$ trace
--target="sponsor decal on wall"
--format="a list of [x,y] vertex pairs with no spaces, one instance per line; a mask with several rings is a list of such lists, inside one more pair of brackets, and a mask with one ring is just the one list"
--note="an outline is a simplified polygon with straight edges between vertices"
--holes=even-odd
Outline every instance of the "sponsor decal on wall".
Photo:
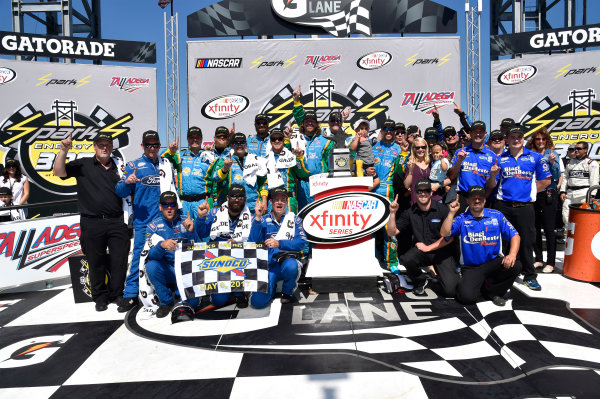
[[17,75],[16,73],[13,69],[5,67],[0,67],[0,85],[2,85],[10,82],[16,79]]
[[341,63],[341,55],[308,55],[305,60],[305,65],[308,65],[315,69],[326,70],[335,65]]
[[242,58],[198,58],[196,61],[195,68],[240,68],[242,64]]
[[249,99],[245,96],[233,94],[225,95],[214,98],[205,103],[201,110],[202,115],[210,119],[224,119],[231,118],[242,113],[243,111],[247,109],[250,104]]
[[437,57],[429,58],[418,58],[419,53],[415,53],[410,57],[405,60],[407,61],[404,65],[404,67],[422,65],[434,65],[441,66],[447,63],[450,59],[451,53],[449,53],[442,57],[438,59]]
[[70,78],[65,79],[54,76],[53,77],[53,73],[49,73],[42,76],[37,79],[38,83],[35,84],[35,86],[51,86],[55,85],[62,86],[72,86],[78,88],[90,83],[89,78],[93,75],[88,75],[80,79]]
[[142,88],[150,87],[150,78],[125,77],[112,77],[110,87],[117,87],[121,90],[131,93],[136,91]]
[[392,56],[390,53],[383,51],[372,52],[361,57],[357,61],[357,66],[362,69],[368,70],[377,69],[382,67],[386,65],[392,61]]
[[295,55],[285,60],[265,60],[263,55],[259,57],[250,63],[252,64],[249,69],[255,69],[253,68],[259,69],[265,67],[282,67],[283,70],[295,63],[294,59],[298,57]]
[[503,72],[499,75],[497,79],[500,84],[507,85],[513,85],[517,84],[522,83],[534,77],[537,71],[536,67],[532,65],[522,65],[513,67]]
[[420,111],[429,114],[437,107],[438,109],[450,104],[453,104],[455,100],[455,92],[451,91],[433,91],[429,92],[408,92],[404,93],[404,97],[401,105],[402,107],[409,106],[413,108],[413,111]]
[[562,77],[566,77],[580,75],[590,75],[588,74],[599,75],[600,73],[599,68],[595,66],[586,67],[580,68],[574,68],[570,69],[571,64],[568,64],[557,70],[557,74],[554,78],[556,79]]

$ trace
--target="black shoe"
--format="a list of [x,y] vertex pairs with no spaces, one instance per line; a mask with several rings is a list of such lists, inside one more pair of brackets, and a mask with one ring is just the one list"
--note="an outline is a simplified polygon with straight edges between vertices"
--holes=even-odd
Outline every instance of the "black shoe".
[[136,297],[134,298],[124,298],[122,299],[118,308],[118,312],[121,313],[127,312],[138,305],[138,298]]
[[236,301],[237,307],[241,309],[249,307],[248,306],[248,300],[245,294],[242,296],[236,297]]
[[501,307],[505,306],[506,302],[506,301],[503,297],[497,296],[493,296],[491,299],[491,300],[494,304],[495,305]]
[[163,318],[169,315],[173,307],[173,303],[166,305],[160,305],[157,311],[156,312],[156,317],[159,318]]
[[106,311],[108,308],[108,303],[105,301],[100,301],[95,304],[95,310],[98,312]]
[[416,295],[419,296],[426,296],[425,289],[428,284],[428,279],[422,279],[424,280],[417,281],[414,287],[412,292]]
[[294,298],[293,295],[289,295],[289,294],[282,293],[280,301],[283,304],[291,303],[292,302]]

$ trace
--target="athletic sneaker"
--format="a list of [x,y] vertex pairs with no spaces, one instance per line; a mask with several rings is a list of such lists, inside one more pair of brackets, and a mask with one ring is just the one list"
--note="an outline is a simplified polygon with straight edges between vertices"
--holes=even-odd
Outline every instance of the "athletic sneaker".
[[503,297],[497,296],[493,296],[491,299],[491,300],[494,304],[494,305],[502,307],[505,306],[506,302],[506,301]]
[[119,313],[123,313],[128,311],[137,306],[138,304],[138,299],[139,298],[136,297],[132,298],[122,298],[121,302],[117,310],[118,310]]
[[163,318],[169,315],[173,307],[173,303],[166,305],[160,305],[157,311],[156,312],[156,317],[159,318]]
[[537,291],[541,291],[542,287],[541,286],[537,281],[536,279],[528,279],[530,280],[526,280],[522,283],[532,290]]
[[283,304],[291,303],[294,297],[293,296],[288,294],[282,293],[280,301]]
[[244,295],[236,297],[235,296],[236,300],[237,307],[241,309],[249,307],[248,306],[248,300],[246,295],[244,293]]
[[417,282],[414,287],[412,292],[416,295],[418,296],[422,296],[426,295],[425,290],[425,289],[428,284],[428,279],[424,279],[422,280]]

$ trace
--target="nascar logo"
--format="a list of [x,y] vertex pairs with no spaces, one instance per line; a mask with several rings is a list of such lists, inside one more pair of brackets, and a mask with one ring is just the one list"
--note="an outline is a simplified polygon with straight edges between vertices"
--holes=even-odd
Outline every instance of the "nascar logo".
[[201,58],[196,60],[195,68],[240,68],[242,63],[242,58]]

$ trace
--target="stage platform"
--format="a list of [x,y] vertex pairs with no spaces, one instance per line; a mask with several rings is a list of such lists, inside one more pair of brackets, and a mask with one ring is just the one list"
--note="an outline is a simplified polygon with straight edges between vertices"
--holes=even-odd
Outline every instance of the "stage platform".
[[277,298],[268,309],[237,309],[234,305],[203,314],[194,321],[171,325],[169,319],[155,319],[139,309],[120,315],[112,303],[106,312],[96,312],[92,303],[74,304],[71,287],[63,286],[30,292],[0,293],[0,398],[189,398],[401,398],[598,398],[600,394],[600,289],[597,285],[573,281],[556,273],[538,276],[544,290],[535,293],[517,282],[505,307],[497,307],[488,301],[464,307],[452,299],[440,298],[428,288],[426,297],[417,297],[409,292],[389,295],[384,292],[311,294],[297,291],[295,303],[282,305]]

